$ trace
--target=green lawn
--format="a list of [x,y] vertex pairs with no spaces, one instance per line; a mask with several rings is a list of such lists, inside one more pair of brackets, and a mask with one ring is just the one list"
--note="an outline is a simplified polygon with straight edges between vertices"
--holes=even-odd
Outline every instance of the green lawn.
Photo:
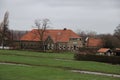
[[69,61],[63,60],[59,60],[47,58],[41,58],[31,57],[23,56],[9,55],[0,55],[0,61],[5,62],[3,61],[11,62],[15,62],[27,64],[36,65],[42,65],[58,67],[58,66],[61,67],[67,67],[77,69],[83,70],[96,71],[100,72],[113,73],[120,74],[120,66],[118,65],[114,65],[103,63],[96,62],[86,61],[81,61],[69,60],[71,61],[67,60]]
[[119,80],[119,78],[107,77],[103,76],[91,75],[85,74],[73,73],[69,71],[60,69],[45,67],[31,67],[27,66],[29,67],[23,66],[19,66],[13,65],[15,66],[11,65],[0,65],[0,80]]
[[[8,65],[0,64],[0,80],[16,80],[18,77],[18,80],[53,80],[119,80],[120,78],[115,78],[102,76],[92,75],[85,74],[73,73],[68,70],[65,70],[66,66],[67,68],[76,69],[92,71],[96,71],[100,72],[111,73],[120,74],[120,65],[115,65],[103,63],[88,61],[77,61],[73,60],[73,54],[71,53],[43,53],[37,52],[25,51],[7,50],[0,50],[0,62],[8,62],[15,63],[28,64],[32,65],[32,67],[24,66]],[[7,75],[4,75],[5,74]]]
[[16,55],[29,56],[38,57],[42,58],[40,57],[47,58],[55,58],[68,59],[75,59],[73,58],[74,54],[72,52],[58,53],[48,53],[36,52],[28,51],[24,51],[10,50],[0,50],[0,54],[5,54],[12,55]]

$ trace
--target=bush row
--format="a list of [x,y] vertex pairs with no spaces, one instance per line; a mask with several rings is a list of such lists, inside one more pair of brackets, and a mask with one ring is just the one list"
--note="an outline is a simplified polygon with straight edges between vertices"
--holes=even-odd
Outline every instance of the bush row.
[[79,52],[82,52],[84,54],[95,54],[99,48],[95,48],[83,47],[84,48],[79,48]]
[[76,60],[89,61],[103,62],[108,63],[116,64],[120,64],[120,56],[108,56],[94,55],[84,55],[76,53],[77,54],[74,54],[75,61]]

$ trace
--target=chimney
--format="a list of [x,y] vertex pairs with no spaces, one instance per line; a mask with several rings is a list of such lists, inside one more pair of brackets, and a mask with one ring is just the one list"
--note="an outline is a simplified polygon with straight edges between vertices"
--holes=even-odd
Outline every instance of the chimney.
[[67,30],[67,28],[62,29],[65,30]]

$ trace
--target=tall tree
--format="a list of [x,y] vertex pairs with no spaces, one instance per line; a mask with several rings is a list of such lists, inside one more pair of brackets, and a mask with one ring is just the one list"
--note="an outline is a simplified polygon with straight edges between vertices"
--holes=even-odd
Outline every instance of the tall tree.
[[1,22],[0,25],[0,45],[2,42],[2,32],[3,22]]
[[9,12],[7,12],[9,11],[5,12],[4,18],[0,25],[0,30],[1,44],[1,45],[4,50],[5,42],[5,41],[9,40],[10,36],[10,32],[8,28],[9,20],[8,21],[9,16]]
[[49,19],[45,19],[39,20],[41,19],[36,19],[35,22],[35,26],[37,29],[37,33],[34,33],[39,36],[40,44],[40,48],[43,50],[45,50],[45,47],[43,39],[44,35],[44,34],[46,30],[49,26],[48,23],[49,25],[50,20]]
[[104,44],[103,47],[108,48],[112,48],[110,49],[120,47],[120,44],[118,39],[114,36],[110,34],[102,34],[98,36],[103,40]]
[[114,31],[114,36],[116,36],[120,41],[120,24],[119,24]]

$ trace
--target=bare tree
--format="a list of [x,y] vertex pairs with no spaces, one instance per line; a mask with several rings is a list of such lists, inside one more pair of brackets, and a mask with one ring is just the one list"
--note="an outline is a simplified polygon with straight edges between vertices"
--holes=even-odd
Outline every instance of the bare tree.
[[3,22],[1,22],[0,25],[0,45],[2,41],[2,32]]
[[96,37],[97,33],[94,31],[83,31],[78,29],[77,31],[78,35],[80,35],[82,37]]
[[120,44],[118,39],[116,39],[118,38],[111,34],[100,34],[99,37],[103,40],[104,44],[103,47],[108,48],[112,48],[110,49],[120,47]]
[[87,36],[90,37],[96,37],[97,33],[98,32],[92,31],[86,31]]
[[9,16],[9,12],[7,11],[4,16],[4,18],[0,25],[0,31],[1,43],[2,49],[4,49],[5,41],[10,39],[7,39],[11,36],[9,36],[10,34],[10,32],[8,28],[9,19],[8,21]]
[[116,36],[120,41],[120,24],[119,24],[114,31],[114,36]]
[[40,44],[41,49],[44,50],[45,50],[44,39],[43,41],[44,34],[46,30],[49,26],[48,25],[50,21],[48,20],[50,19],[45,19],[39,20],[41,19],[36,19],[35,22],[35,26],[37,29],[37,33],[34,33],[39,36]]
[[77,34],[82,37],[87,37],[87,33],[86,32],[79,29],[77,29]]

